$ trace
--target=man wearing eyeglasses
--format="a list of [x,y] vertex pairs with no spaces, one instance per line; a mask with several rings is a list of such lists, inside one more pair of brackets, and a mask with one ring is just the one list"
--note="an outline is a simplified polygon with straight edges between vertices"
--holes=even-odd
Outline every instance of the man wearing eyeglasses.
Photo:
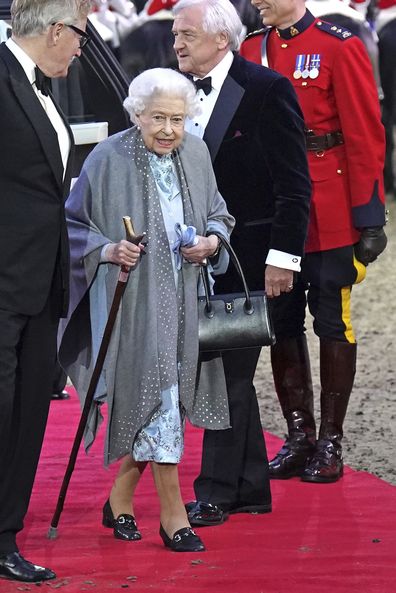
[[57,329],[59,317],[66,314],[68,303],[68,246],[64,210],[64,201],[69,191],[73,142],[71,131],[52,96],[47,77],[66,77],[71,60],[81,55],[81,48],[89,41],[85,28],[91,0],[15,0],[11,4],[12,37],[0,45],[0,373],[0,576],[27,582],[38,582],[55,578],[55,572],[27,561],[19,552],[16,536],[22,529],[29,502],[43,439],[51,395]]

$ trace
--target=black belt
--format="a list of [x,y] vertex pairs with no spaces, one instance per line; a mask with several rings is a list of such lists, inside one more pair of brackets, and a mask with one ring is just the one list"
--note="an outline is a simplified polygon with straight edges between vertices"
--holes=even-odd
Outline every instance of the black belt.
[[308,151],[322,151],[327,150],[338,145],[344,144],[344,140],[343,135],[341,131],[330,132],[323,135],[315,135],[312,130],[306,130],[306,147]]

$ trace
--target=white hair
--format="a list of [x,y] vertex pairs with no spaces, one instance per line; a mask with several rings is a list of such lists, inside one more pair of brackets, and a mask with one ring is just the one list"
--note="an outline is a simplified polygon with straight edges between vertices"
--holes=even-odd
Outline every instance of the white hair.
[[228,36],[230,51],[236,51],[240,48],[241,38],[243,31],[243,25],[236,9],[232,3],[228,0],[179,0],[173,8],[173,15],[175,16],[182,10],[194,6],[200,6],[203,10],[203,16],[202,27],[205,32],[215,34],[220,33],[224,33]]
[[201,111],[196,96],[196,90],[193,84],[187,77],[173,69],[167,68],[153,68],[143,72],[133,79],[129,87],[128,96],[124,101],[123,105],[130,117],[133,123],[136,123],[136,116],[141,114],[154,99],[161,95],[167,95],[184,100],[186,113],[189,117],[193,117]]
[[74,24],[87,17],[92,7],[92,0],[13,0],[11,7],[11,24],[13,34],[18,37],[25,37],[38,35],[45,32],[50,25],[57,22],[63,22],[66,24]]

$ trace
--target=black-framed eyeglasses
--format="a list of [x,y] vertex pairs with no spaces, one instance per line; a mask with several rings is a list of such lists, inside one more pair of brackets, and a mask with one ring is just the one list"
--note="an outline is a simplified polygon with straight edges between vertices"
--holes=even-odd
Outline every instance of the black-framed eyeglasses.
[[75,26],[66,24],[66,26],[73,30],[74,32],[80,36],[79,43],[79,45],[80,49],[81,49],[88,44],[87,43],[92,39],[89,35],[89,34]]
[[[91,39],[90,35],[84,31],[73,25],[71,25],[64,23],[64,25],[73,30],[76,34],[80,36],[79,43],[79,45],[80,49],[81,49],[87,45],[87,44]],[[55,25],[57,23],[51,23],[51,25]]]

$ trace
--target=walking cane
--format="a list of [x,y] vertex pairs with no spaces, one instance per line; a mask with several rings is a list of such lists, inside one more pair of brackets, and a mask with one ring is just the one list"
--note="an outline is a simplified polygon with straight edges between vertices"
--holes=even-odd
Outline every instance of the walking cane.
[[[122,266],[119,275],[111,307],[96,361],[89,385],[84,405],[76,433],[67,467],[65,472],[56,507],[47,536],[50,540],[57,538],[57,528],[63,508],[68,487],[74,467],[83,435],[94,395],[101,373],[108,348],[113,328],[121,300],[126,287],[130,271]],[[123,220],[126,232],[127,240],[137,245],[143,240],[145,234],[136,235],[131,220],[129,216],[124,216]]]

